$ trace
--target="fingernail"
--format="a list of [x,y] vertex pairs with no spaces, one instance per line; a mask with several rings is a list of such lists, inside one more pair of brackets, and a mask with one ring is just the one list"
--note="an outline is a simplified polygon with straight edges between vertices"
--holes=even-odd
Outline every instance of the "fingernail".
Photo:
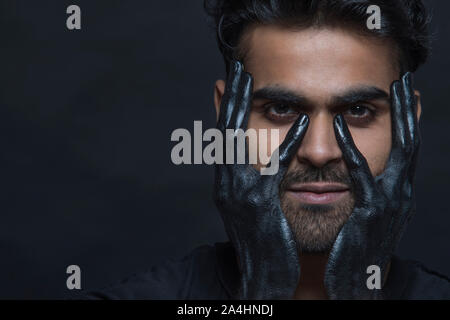
[[409,72],[405,73],[405,74],[403,78],[403,82],[405,83],[405,85],[412,88],[414,79],[413,76],[414,75],[410,72]]
[[401,85],[400,81],[394,81],[392,85],[392,95],[394,96],[398,96],[401,89]]
[[337,127],[342,128],[343,126],[343,118],[341,114],[337,114],[339,115],[336,115],[334,121]]
[[239,71],[241,67],[241,63],[239,61],[235,60],[233,60],[232,63],[231,68],[232,66],[232,70],[235,72],[238,72]]
[[245,80],[245,83],[251,83],[253,82],[253,78],[251,74],[247,72],[243,72],[243,76]]
[[309,118],[306,114],[302,114],[300,120],[300,125],[302,126],[306,125],[309,120]]
[[243,65],[240,61],[236,61],[237,67],[238,70],[242,70],[243,69]]
[[398,89],[399,82],[400,81],[396,80],[392,82],[391,86],[391,90],[393,91]]

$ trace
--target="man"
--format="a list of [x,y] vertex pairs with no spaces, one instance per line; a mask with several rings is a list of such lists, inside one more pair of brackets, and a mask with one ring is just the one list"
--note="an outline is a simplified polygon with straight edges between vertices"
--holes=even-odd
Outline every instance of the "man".
[[[227,129],[279,129],[280,141],[267,141],[278,146],[279,171],[274,175],[264,176],[257,171],[264,165],[216,164],[215,199],[231,242],[198,248],[182,260],[169,262],[101,292],[92,293],[91,297],[126,299],[231,299],[431,299],[450,298],[450,279],[427,269],[418,263],[400,260],[394,254],[404,230],[415,210],[414,175],[420,140],[418,124],[421,112],[420,93],[413,88],[412,73],[426,60],[428,53],[427,17],[420,0],[368,1],[287,0],[283,1],[228,0],[206,2],[207,11],[215,18],[220,49],[224,56],[227,69],[227,81],[216,81],[214,97],[218,120],[217,128],[223,132]],[[382,16],[380,29],[367,28],[367,8],[377,4]]]

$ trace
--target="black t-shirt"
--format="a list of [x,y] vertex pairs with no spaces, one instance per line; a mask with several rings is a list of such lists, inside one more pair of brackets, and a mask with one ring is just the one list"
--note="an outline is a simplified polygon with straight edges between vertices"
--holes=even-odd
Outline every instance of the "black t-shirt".
[[[154,267],[146,272],[134,275],[114,286],[98,291],[88,293],[85,297],[89,299],[186,299],[205,299],[226,300],[234,298],[238,287],[239,274],[232,244],[228,243],[217,243],[213,246],[202,246],[194,250],[190,254],[179,260],[168,260],[164,263]],[[402,260],[394,256],[391,261],[391,267],[384,290],[388,299],[450,299],[450,279],[427,269],[418,262]]]

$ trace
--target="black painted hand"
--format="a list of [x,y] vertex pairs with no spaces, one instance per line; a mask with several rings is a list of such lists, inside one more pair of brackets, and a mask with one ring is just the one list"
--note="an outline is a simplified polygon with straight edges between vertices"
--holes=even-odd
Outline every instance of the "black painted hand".
[[[296,121],[278,150],[279,158],[279,171],[274,175],[262,175],[255,168],[248,164],[230,164],[216,165],[215,190],[214,198],[223,220],[226,231],[238,255],[241,278],[240,292],[236,298],[243,299],[292,299],[300,276],[300,270],[296,242],[280,205],[279,186],[291,159],[300,144],[308,125],[308,117],[304,114]],[[243,71],[241,63],[233,62],[230,69],[230,73],[222,100],[217,128],[225,135],[225,129],[246,129],[251,106],[252,85],[253,81],[251,75]],[[235,144],[234,155],[238,151]],[[249,146],[245,146],[247,153]]]
[[343,227],[338,236],[330,254],[325,277],[325,284],[330,299],[384,299],[383,290],[369,290],[366,281],[371,274],[367,274],[367,268],[372,265],[378,266],[381,270],[381,284],[386,277],[390,258],[396,249],[405,228],[415,211],[414,190],[414,179],[417,155],[420,143],[420,139],[416,115],[416,101],[412,85],[412,75],[408,73],[399,81],[395,81],[391,88],[392,146],[391,153],[384,173],[374,179],[366,161],[355,145],[344,120],[341,115],[336,116],[334,124],[336,137],[354,185],[355,193],[355,207],[349,219]]

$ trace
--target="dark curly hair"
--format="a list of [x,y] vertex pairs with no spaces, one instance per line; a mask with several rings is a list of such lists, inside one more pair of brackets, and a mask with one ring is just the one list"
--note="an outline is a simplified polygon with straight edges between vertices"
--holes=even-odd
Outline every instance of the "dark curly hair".
[[[240,59],[239,41],[243,33],[248,26],[254,24],[280,24],[288,27],[303,28],[318,26],[341,26],[378,38],[390,40],[394,42],[399,53],[398,60],[401,72],[414,71],[427,60],[430,51],[429,18],[425,7],[421,0],[204,0],[204,6],[207,13],[212,17],[217,34],[218,46],[224,58],[227,74],[230,59]],[[371,5],[380,6],[382,19],[381,29],[369,30],[366,25],[368,17],[367,8]]]

